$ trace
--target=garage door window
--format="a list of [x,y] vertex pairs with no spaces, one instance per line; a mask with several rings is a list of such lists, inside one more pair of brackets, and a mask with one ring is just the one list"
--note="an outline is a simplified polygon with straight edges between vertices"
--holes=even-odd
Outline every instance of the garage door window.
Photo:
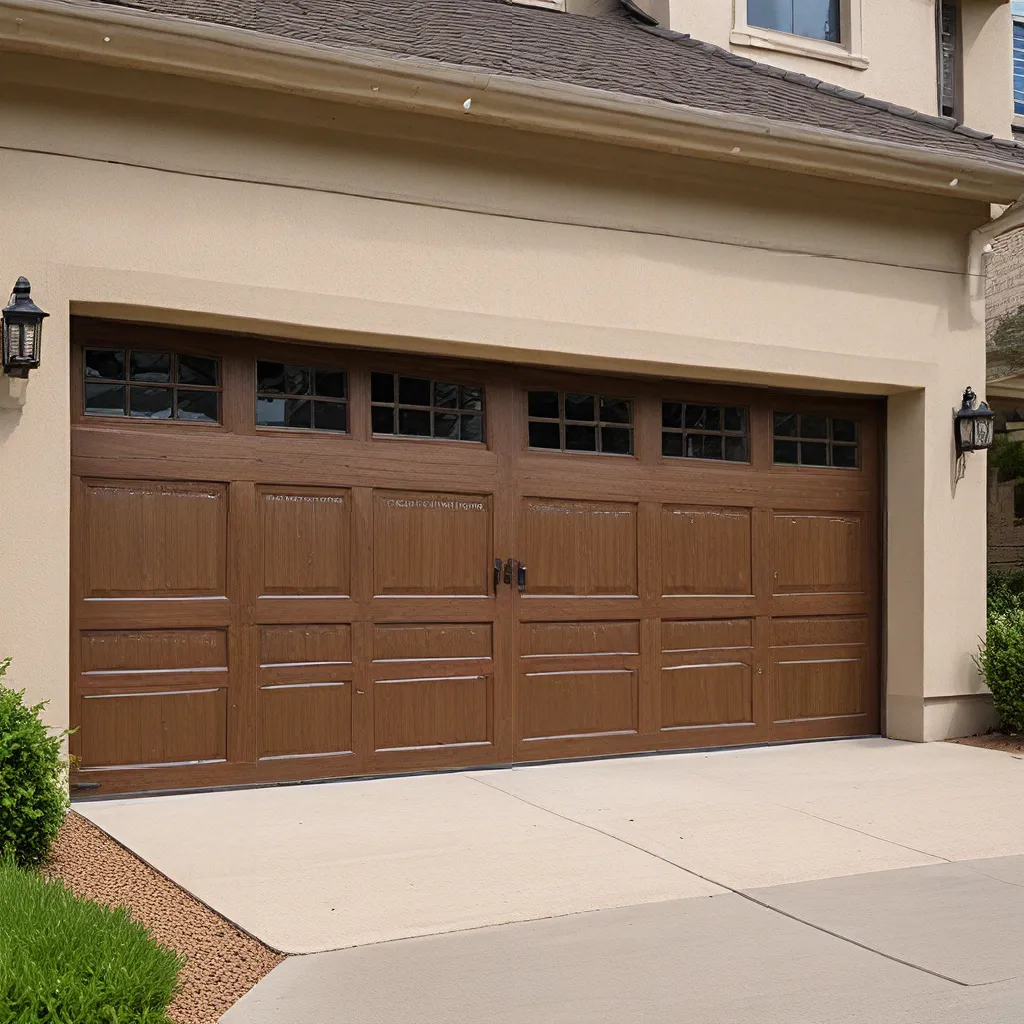
[[345,433],[348,428],[347,397],[347,376],[345,371],[332,368],[307,366],[262,360],[257,362],[256,422],[257,426]]
[[528,444],[530,448],[623,455],[633,455],[633,402],[627,399],[584,393],[549,391],[528,391]]
[[170,419],[217,424],[220,420],[220,360],[205,357],[161,352],[95,348],[86,350],[84,360],[84,412],[88,416]]
[[373,434],[483,443],[484,439],[484,396],[482,387],[374,371],[371,375],[371,409]]
[[662,405],[662,453],[664,457],[703,459],[736,462],[749,462],[748,414],[746,408],[665,401]]
[[859,468],[859,425],[856,421],[824,415],[775,412],[773,416],[774,437],[773,442],[774,462],[778,464],[853,469]]

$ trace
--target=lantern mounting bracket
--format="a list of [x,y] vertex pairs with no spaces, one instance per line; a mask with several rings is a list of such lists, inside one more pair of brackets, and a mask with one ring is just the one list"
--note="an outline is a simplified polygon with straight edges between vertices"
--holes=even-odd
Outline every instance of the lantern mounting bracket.
[[0,410],[19,410],[25,405],[27,382],[26,378],[12,377],[0,373]]

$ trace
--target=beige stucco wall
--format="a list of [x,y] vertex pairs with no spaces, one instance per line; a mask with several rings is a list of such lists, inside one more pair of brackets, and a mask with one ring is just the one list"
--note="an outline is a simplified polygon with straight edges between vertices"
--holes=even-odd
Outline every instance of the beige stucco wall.
[[[624,371],[888,394],[887,664],[889,734],[917,740],[978,727],[988,721],[984,688],[970,661],[984,620],[985,467],[982,455],[969,460],[965,479],[953,484],[950,411],[967,382],[980,389],[984,376],[984,326],[971,318],[964,277],[967,232],[987,218],[988,208],[974,204],[522,135],[460,121],[437,122],[132,74],[47,65],[36,72],[52,89],[25,88],[22,57],[0,63],[0,206],[8,242],[0,252],[0,281],[28,275],[37,301],[51,311],[42,370],[32,376],[22,413],[0,412],[0,647],[17,656],[16,682],[51,700],[53,722],[66,719],[68,624],[68,317],[71,310],[261,331],[296,337]],[[26,605],[33,615],[17,621],[8,612]]]
[[[868,67],[856,67],[815,56],[803,56],[760,45],[744,45],[736,42],[737,9],[745,10],[745,0],[661,0],[670,4],[669,20],[673,29],[730,49],[734,53],[834,83],[923,112],[937,112],[936,18],[934,0],[858,0],[862,33],[859,54],[867,59]],[[961,0],[964,54],[963,71],[965,124],[1009,138],[1012,113],[1012,95],[1010,6],[1008,0]]]

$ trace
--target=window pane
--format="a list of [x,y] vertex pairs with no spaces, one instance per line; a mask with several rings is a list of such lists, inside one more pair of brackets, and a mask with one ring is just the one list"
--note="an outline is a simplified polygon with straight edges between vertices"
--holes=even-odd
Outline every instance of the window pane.
[[583,426],[567,424],[565,428],[565,446],[568,451],[597,451],[596,426]]
[[662,402],[662,423],[664,427],[677,428],[682,428],[682,403]]
[[435,382],[433,403],[435,407],[442,408],[456,408],[458,405],[458,386],[454,384],[448,384]]
[[700,458],[720,460],[723,458],[723,438],[719,436],[694,435],[686,434],[686,456],[692,458]]
[[801,442],[801,464],[809,466],[828,466],[828,445],[823,442]]
[[125,376],[125,352],[120,350],[98,350],[94,349],[85,351],[85,376],[123,380]]
[[746,410],[743,408],[725,407],[724,412],[724,429],[727,431],[742,432],[746,432]]
[[840,42],[840,0],[793,0],[793,32],[797,35],[834,42]]
[[818,438],[825,439],[828,435],[828,422],[826,416],[810,415],[803,415],[800,419],[800,436],[808,438]]
[[789,464],[794,465],[798,463],[798,443],[795,441],[783,440],[774,440],[774,462],[780,464]]
[[257,425],[310,429],[312,425],[311,416],[311,403],[306,399],[276,398],[257,398]]
[[565,420],[595,421],[595,415],[596,395],[565,393]]
[[133,381],[141,381],[153,383],[165,383],[170,382],[170,374],[171,358],[169,353],[131,352],[130,357],[130,376]]
[[751,25],[788,32],[793,32],[793,0],[747,0],[747,22]]
[[407,436],[431,436],[431,416],[428,410],[403,409],[399,408],[399,434]]
[[345,371],[321,370],[314,371],[314,390],[316,395],[320,397],[337,398],[346,398],[346,375]]
[[314,401],[313,406],[313,429],[343,432],[347,431],[347,404],[339,402]]
[[293,395],[306,395],[311,393],[311,374],[308,368],[283,363],[260,361],[257,364],[257,391],[263,393]]
[[726,437],[724,441],[724,456],[726,461],[743,462],[748,461],[747,448],[747,439],[744,437]]
[[857,448],[853,445],[846,445],[838,444],[833,447],[833,466],[840,468],[857,468]]
[[561,449],[560,429],[558,423],[529,422],[529,446],[533,448]]
[[600,401],[600,421],[610,423],[631,423],[631,404],[628,400],[603,398]]
[[717,430],[721,429],[721,411],[720,407],[687,404],[685,410],[685,424],[686,428]]
[[793,437],[797,436],[797,418],[796,414],[779,413],[777,411],[774,415],[774,432],[775,436]]
[[[429,406],[431,399],[430,381],[426,379],[407,377],[399,377],[399,404]],[[407,432],[400,429],[401,434]]]
[[130,390],[130,415],[136,417],[165,419],[171,417],[172,403],[172,392],[170,388],[164,388],[133,386]]
[[601,427],[601,450],[605,453],[628,455],[632,453],[632,430],[624,427]]
[[394,417],[394,411],[393,407],[376,406],[371,408],[371,415],[372,429],[373,433],[386,434],[395,434]]
[[374,402],[385,402],[390,403],[394,402],[394,376],[391,374],[376,372],[371,373],[371,400]]
[[461,439],[467,441],[483,442],[483,415],[476,414],[476,415],[462,415]]
[[481,410],[483,403],[483,389],[479,387],[472,387],[464,386],[460,388],[460,407],[464,410]]
[[177,419],[201,422],[219,422],[219,393],[211,391],[192,391],[178,390],[177,395]]
[[87,415],[120,416],[125,415],[125,385],[87,383],[85,395],[85,411]]
[[683,435],[680,433],[663,432],[662,439],[662,455],[668,457],[682,457],[683,453]]
[[434,418],[434,436],[438,438],[453,439],[458,439],[460,435],[460,419],[458,415],[453,413],[435,413]]
[[833,439],[837,441],[854,442],[857,440],[857,425],[854,421],[842,419],[835,419],[832,421],[833,427]]
[[559,400],[558,393],[553,391],[530,391],[528,395],[528,416],[555,419],[559,418]]
[[179,383],[202,386],[216,386],[218,382],[218,363],[216,359],[192,356],[179,356],[177,363],[177,379]]

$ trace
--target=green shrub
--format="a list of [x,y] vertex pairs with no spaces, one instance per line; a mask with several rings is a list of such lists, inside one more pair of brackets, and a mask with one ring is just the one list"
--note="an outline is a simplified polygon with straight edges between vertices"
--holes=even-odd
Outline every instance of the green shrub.
[[1024,733],[1024,607],[1010,605],[1003,610],[991,611],[988,617],[986,636],[978,657],[978,664],[993,695],[993,700],[1004,730],[1013,733]]
[[23,701],[23,691],[14,691],[4,686],[2,680],[10,663],[9,659],[0,662],[0,857],[11,857],[20,865],[40,864],[45,859],[64,819],[68,803],[65,769],[61,759],[61,742],[64,734],[51,735],[39,717],[45,704],[27,708]]
[[49,881],[33,870],[20,869],[9,859],[0,862],[0,1022],[13,1024],[173,1024],[165,1012],[174,994],[183,960],[172,951],[151,939],[144,927],[131,919],[123,908],[112,908],[79,899],[59,881]]
[[991,571],[988,578],[988,615],[999,614],[1015,608],[1024,608],[1024,570],[1007,571]]

